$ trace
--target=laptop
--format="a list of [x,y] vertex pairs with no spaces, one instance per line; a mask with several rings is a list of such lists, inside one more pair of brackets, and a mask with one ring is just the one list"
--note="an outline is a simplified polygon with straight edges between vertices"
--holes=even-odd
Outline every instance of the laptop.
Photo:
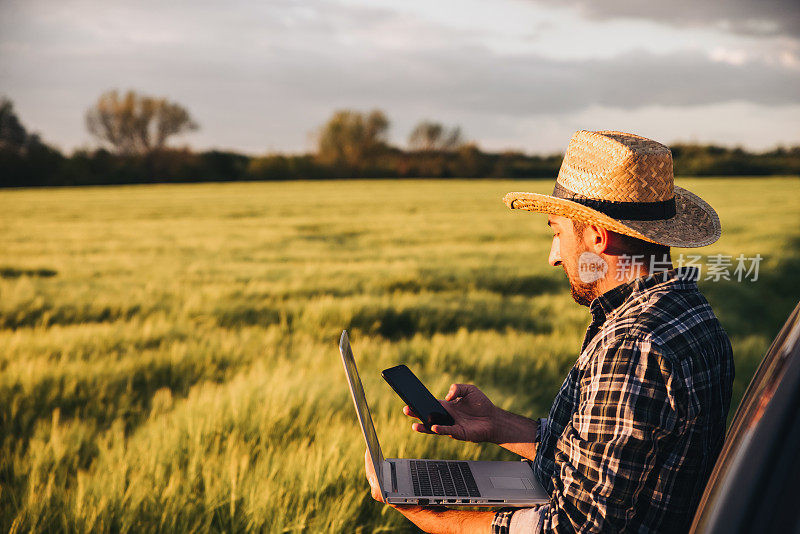
[[393,504],[443,505],[450,507],[467,506],[490,506],[527,507],[548,502],[550,497],[539,483],[528,461],[467,461],[384,458],[373,423],[350,345],[347,331],[342,332],[339,347],[352,398],[354,402],[357,415],[379,484],[385,502]]

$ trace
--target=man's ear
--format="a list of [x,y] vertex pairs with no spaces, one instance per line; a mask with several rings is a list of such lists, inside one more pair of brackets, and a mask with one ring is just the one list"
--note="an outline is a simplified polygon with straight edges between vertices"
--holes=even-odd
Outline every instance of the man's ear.
[[610,243],[610,238],[609,231],[602,227],[595,225],[589,225],[585,228],[584,237],[584,242],[588,250],[599,255],[605,253],[609,247]]

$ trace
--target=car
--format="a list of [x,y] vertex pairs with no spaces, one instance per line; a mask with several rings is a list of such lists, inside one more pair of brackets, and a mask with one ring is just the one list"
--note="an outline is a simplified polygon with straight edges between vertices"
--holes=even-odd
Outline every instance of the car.
[[708,482],[694,517],[690,532],[706,534],[763,533],[800,533],[800,302],[770,347],[749,385],[736,412],[723,447]]

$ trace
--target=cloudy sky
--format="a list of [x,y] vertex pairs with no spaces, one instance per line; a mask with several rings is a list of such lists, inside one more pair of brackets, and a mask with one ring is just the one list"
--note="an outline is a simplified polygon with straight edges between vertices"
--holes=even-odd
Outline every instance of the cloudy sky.
[[516,149],[531,153],[562,150],[576,129],[618,129],[639,133],[664,142],[691,141],[738,145],[757,150],[800,143],[800,8],[796,0],[678,0],[656,3],[633,0],[251,0],[126,0],[0,0],[0,94],[11,98],[24,124],[64,150],[95,145],[84,127],[84,114],[101,93],[111,88],[131,89],[180,102],[188,108],[202,128],[175,141],[198,148],[227,148],[252,153],[312,150],[314,130],[338,108],[383,109],[392,122],[391,140],[404,145],[411,127],[423,118],[461,126],[467,137],[487,149]]

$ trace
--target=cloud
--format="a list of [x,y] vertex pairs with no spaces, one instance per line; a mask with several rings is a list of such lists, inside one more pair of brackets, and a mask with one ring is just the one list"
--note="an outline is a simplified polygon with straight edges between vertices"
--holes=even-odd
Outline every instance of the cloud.
[[586,16],[597,19],[611,19],[618,18],[641,19],[684,27],[709,26],[745,35],[760,36],[784,35],[794,38],[800,38],[800,8],[796,0],[672,0],[668,2],[643,2],[639,0],[533,0],[539,3],[551,6],[573,6]]
[[766,106],[742,102],[730,102],[703,106],[647,106],[631,110],[594,106],[573,113],[549,114],[507,119],[497,122],[489,120],[483,131],[496,137],[487,137],[486,147],[503,149],[509,147],[546,152],[562,151],[571,135],[578,129],[598,130],[607,129],[634,132],[670,145],[679,142],[707,143],[730,146],[745,146],[752,150],[769,150],[779,145],[788,146],[800,145],[800,132],[795,125],[800,123],[800,104],[777,106]]
[[502,56],[477,48],[469,51],[453,50],[429,51],[423,54],[414,52],[373,59],[368,58],[331,61],[326,57],[305,58],[302,64],[290,56],[285,56],[271,79],[310,101],[364,102],[380,100],[387,103],[428,104],[435,109],[468,111],[478,109],[490,112],[513,115],[576,110],[595,105],[630,108],[652,105],[698,105],[740,100],[767,105],[779,105],[797,102],[800,94],[800,72],[762,63],[739,65],[717,61],[696,54],[680,53],[665,56],[646,53],[631,53],[607,60],[560,61],[533,55]]
[[40,0],[12,3],[0,15],[0,66],[5,88],[28,125],[48,138],[71,147],[89,141],[83,127],[83,113],[102,92],[114,87],[165,96],[187,106],[201,125],[201,131],[186,138],[198,146],[214,145],[252,151],[310,149],[308,135],[337,108],[384,109],[394,121],[400,142],[418,119],[430,118],[463,125],[476,140],[500,135],[491,125],[575,113],[595,107],[627,113],[652,106],[693,108],[735,101],[775,107],[799,103],[800,69],[756,59],[724,49],[711,56],[692,50],[664,54],[636,51],[601,59],[563,59],[532,53],[495,52],[473,33],[428,22],[384,8],[344,5],[318,0],[234,4],[224,9],[212,1],[131,4],[85,0],[66,0],[44,9]]

